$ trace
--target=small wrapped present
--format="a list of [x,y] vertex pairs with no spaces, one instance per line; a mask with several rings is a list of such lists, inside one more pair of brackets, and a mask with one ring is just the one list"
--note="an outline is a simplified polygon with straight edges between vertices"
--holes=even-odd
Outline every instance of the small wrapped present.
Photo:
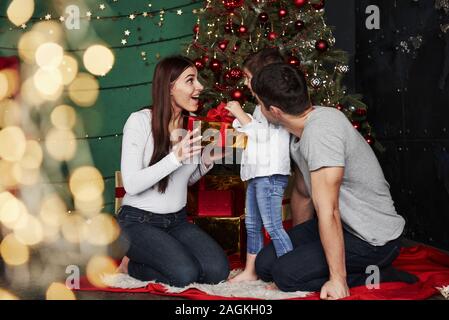
[[234,214],[238,216],[246,212],[245,211],[246,187],[246,183],[241,180],[240,176],[236,175],[207,175],[202,178],[204,182],[206,190],[222,190],[224,191],[229,190],[233,192]]
[[197,197],[197,209],[196,214],[197,216],[214,217],[230,217],[234,216],[235,209],[234,194],[233,190],[227,189],[226,190],[218,188],[207,188],[206,183],[206,178],[204,177],[200,179],[198,188]]
[[223,248],[227,255],[231,255],[236,254],[240,255],[241,259],[245,259],[246,255],[246,233],[244,215],[237,217],[193,217],[194,223],[216,240],[219,245]]
[[124,196],[126,192],[123,186],[122,177],[121,178],[121,173],[120,171],[116,171],[115,174],[115,213],[117,213],[122,204],[122,201]]
[[202,144],[204,147],[212,142],[216,142],[218,147],[245,148],[247,141],[247,137],[244,133],[239,133],[234,129],[232,127],[232,123],[234,119],[225,108],[226,104],[222,103],[217,107],[209,110],[206,117],[189,116],[187,119],[187,130],[193,130],[200,126],[201,133],[203,137]]

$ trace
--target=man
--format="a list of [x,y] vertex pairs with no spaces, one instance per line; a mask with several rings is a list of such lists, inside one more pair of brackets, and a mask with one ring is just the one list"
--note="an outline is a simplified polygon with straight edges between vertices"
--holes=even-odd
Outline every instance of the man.
[[379,270],[380,281],[398,281],[415,282],[415,277],[392,268],[391,264],[400,252],[400,238],[405,224],[404,219],[396,213],[387,183],[373,151],[364,139],[341,112],[333,108],[311,106],[305,78],[299,70],[287,64],[273,64],[263,68],[252,80],[252,86],[263,113],[270,122],[282,125],[292,134],[291,157],[299,169],[296,173],[297,187],[295,198],[295,207],[304,209],[304,217],[310,217],[315,212],[317,217],[296,226],[289,231],[294,250],[277,259],[271,244],[260,252],[256,260],[256,272],[263,281],[273,281],[278,288],[284,291],[321,291],[321,299],[337,299],[349,296],[349,287],[366,284],[368,267],[373,266]]

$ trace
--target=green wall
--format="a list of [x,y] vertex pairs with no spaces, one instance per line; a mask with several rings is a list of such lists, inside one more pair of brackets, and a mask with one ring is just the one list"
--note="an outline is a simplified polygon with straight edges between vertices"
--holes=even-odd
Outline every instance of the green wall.
[[[192,10],[202,6],[202,1],[178,0],[147,0],[119,1],[108,0],[106,1],[72,1],[65,3],[61,1],[36,1],[36,8],[33,16],[36,20],[29,22],[26,29],[15,28],[5,16],[9,1],[0,2],[0,43],[0,56],[18,55],[16,48],[19,37],[32,27],[33,22],[37,22],[48,13],[52,14],[52,18],[59,18],[58,9],[63,10],[67,4],[77,4],[81,6],[81,30],[66,30],[66,38],[68,42],[65,49],[78,57],[80,72],[85,71],[82,66],[82,58],[83,50],[93,44],[102,43],[113,49],[115,56],[115,66],[105,77],[99,77],[100,93],[95,105],[89,108],[80,108],[67,98],[57,102],[64,102],[75,107],[80,121],[77,125],[76,136],[81,138],[78,150],[90,150],[92,160],[105,179],[105,212],[113,212],[114,204],[114,172],[120,169],[121,134],[123,126],[130,113],[150,104],[152,74],[159,55],[163,57],[171,54],[180,53],[183,45],[190,42],[192,38],[192,28],[196,20]],[[89,156],[87,152],[65,166],[71,168],[89,161]],[[56,174],[49,174],[53,182],[61,182],[68,177]],[[165,9],[164,22],[162,27],[158,26],[160,9]],[[92,19],[88,23],[84,16],[89,9],[92,13]],[[154,17],[142,17],[143,12],[153,13]],[[96,17],[119,16],[113,19],[96,19]],[[147,61],[142,60],[141,51],[146,51]],[[55,185],[62,190],[66,190],[64,183]],[[133,13],[138,15],[133,21],[128,16]],[[123,34],[127,29],[132,33],[128,37]],[[105,4],[105,10],[99,10],[99,4]],[[125,38],[129,41],[125,46],[120,43]],[[176,13],[179,9],[183,12],[181,16]],[[55,8],[55,2],[60,4]],[[91,138],[85,139],[86,134]],[[152,7],[147,7],[150,2]]]

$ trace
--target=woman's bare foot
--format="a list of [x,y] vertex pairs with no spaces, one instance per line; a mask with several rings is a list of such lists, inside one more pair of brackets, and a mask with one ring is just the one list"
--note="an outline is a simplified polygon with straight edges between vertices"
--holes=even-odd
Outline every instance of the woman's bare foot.
[[270,283],[269,285],[265,286],[265,289],[270,290],[279,290],[279,289],[276,285],[275,283]]
[[247,281],[254,281],[258,280],[258,278],[256,274],[248,271],[246,270],[243,271],[228,281],[231,283],[235,283]]
[[124,256],[118,268],[117,267],[116,273],[123,273],[128,274],[128,268],[129,258],[126,256]]

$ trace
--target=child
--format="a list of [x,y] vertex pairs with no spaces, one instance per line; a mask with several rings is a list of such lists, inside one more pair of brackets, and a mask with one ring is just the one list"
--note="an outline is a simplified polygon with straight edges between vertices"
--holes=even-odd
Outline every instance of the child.
[[[231,100],[226,107],[236,118],[233,124],[235,129],[248,135],[247,146],[242,155],[241,172],[241,180],[248,181],[246,199],[246,215],[245,219],[247,232],[247,256],[245,270],[229,281],[231,282],[252,281],[257,280],[255,265],[256,256],[263,246],[262,224],[270,235],[278,258],[293,249],[291,241],[282,224],[282,205],[283,195],[290,175],[289,134],[283,127],[270,124],[261,112],[260,106],[256,106],[252,116],[244,112],[239,103]],[[245,84],[251,90],[251,79],[254,74],[268,64],[285,61],[277,49],[264,49],[246,59],[242,67],[245,74]]]

